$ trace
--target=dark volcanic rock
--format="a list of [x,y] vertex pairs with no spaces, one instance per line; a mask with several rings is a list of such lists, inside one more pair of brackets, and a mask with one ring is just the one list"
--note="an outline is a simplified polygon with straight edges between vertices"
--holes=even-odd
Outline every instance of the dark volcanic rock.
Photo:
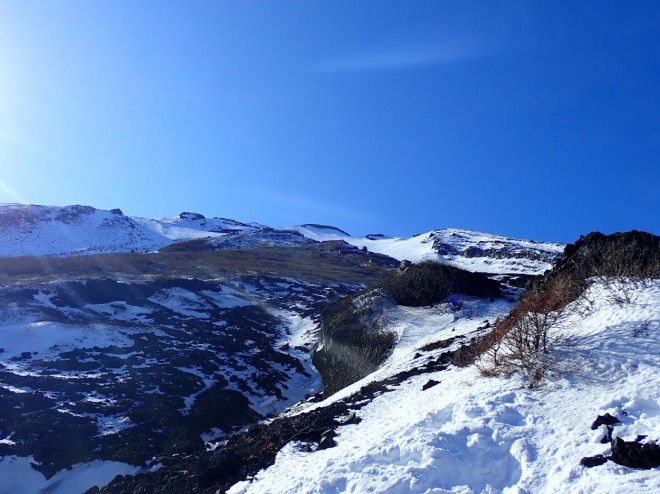
[[425,383],[422,387],[423,392],[424,391],[431,388],[436,385],[441,383],[440,382],[432,379],[431,379]]
[[[345,295],[355,287],[318,285],[271,277],[243,277],[229,290],[226,285],[195,279],[165,279],[148,282],[121,282],[107,279],[52,283],[0,289],[0,298],[14,305],[12,318],[19,310],[31,321],[44,321],[63,334],[61,344],[37,352],[6,348],[2,360],[11,361],[12,367],[0,365],[0,383],[29,392],[0,388],[0,432],[12,438],[13,444],[0,444],[0,455],[34,456],[39,470],[48,477],[77,463],[98,460],[112,460],[141,465],[155,457],[172,454],[187,455],[204,450],[203,433],[219,440],[261,418],[259,404],[268,403],[265,413],[276,412],[304,393],[298,389],[315,382],[300,359],[309,351],[278,344],[287,331],[285,323],[265,307],[297,311],[301,315],[314,315],[329,296]],[[234,295],[244,284],[251,287],[246,299]]]
[[189,220],[193,221],[204,220],[206,219],[204,215],[198,213],[192,212],[183,212],[179,214],[179,218],[182,219]]
[[322,434],[321,439],[316,449],[318,451],[331,448],[336,446],[336,442],[334,441],[334,437],[336,437],[336,433],[333,429],[329,429]]
[[630,468],[649,469],[660,466],[660,445],[653,443],[641,443],[634,441],[627,442],[617,436],[612,442],[612,453],[610,459],[616,463]]
[[592,424],[590,429],[595,430],[602,426],[602,425],[606,425],[607,431],[603,438],[601,440],[602,444],[609,443],[612,439],[613,427],[615,424],[622,423],[619,419],[613,416],[608,413],[598,416],[596,420]]
[[354,413],[356,412],[352,412],[347,415],[346,416],[337,418],[336,420],[339,425],[345,425],[358,424],[363,420]]
[[597,455],[592,457],[583,457],[580,462],[584,467],[590,468],[601,465],[607,462],[608,458],[602,455]]
[[631,468],[646,469],[657,468],[660,464],[660,446],[655,442],[641,443],[648,436],[644,435],[638,435],[634,441],[626,441],[619,437],[611,438],[613,427],[621,421],[608,413],[597,417],[590,429],[595,430],[604,425],[608,428],[606,437],[611,441],[611,455],[607,457],[600,455],[582,458],[581,464],[586,467],[593,467],[605,463],[608,459],[620,465]]
[[[186,458],[173,458],[161,469],[152,473],[117,479],[100,491],[105,494],[137,493],[146,486],[154,493],[187,492],[223,492],[237,482],[243,480],[272,465],[278,452],[291,441],[297,441],[303,451],[311,451],[310,445],[323,443],[329,446],[333,443],[338,428],[350,424],[358,423],[360,419],[355,412],[368,404],[376,397],[388,392],[411,376],[444,370],[452,359],[453,352],[448,351],[417,367],[399,373],[384,380],[370,383],[352,395],[329,405],[294,415],[282,415],[269,422],[253,425],[248,430],[229,437],[226,444],[211,452],[196,453]],[[194,471],[196,475],[190,475],[188,471]]]

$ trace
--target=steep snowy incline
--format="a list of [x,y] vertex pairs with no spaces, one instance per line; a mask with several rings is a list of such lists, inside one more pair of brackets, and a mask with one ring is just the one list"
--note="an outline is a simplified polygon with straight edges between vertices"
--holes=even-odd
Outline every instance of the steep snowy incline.
[[160,234],[137,224],[119,210],[105,211],[86,206],[69,206],[65,207],[33,206],[13,204],[0,206],[0,256],[60,256],[114,252],[145,252],[155,250],[170,243],[171,240]]
[[253,222],[248,224],[229,219],[221,218],[208,218],[198,213],[188,212],[184,212],[177,216],[155,219],[136,217],[132,217],[132,220],[150,230],[156,232],[164,237],[177,242],[207,237],[216,238],[229,233],[246,232],[256,232],[266,227]]
[[[447,370],[413,376],[385,392],[356,412],[361,422],[337,428],[336,447],[312,452],[300,442],[291,442],[279,452],[274,465],[230,489],[230,494],[371,492],[384,493],[543,493],[572,492],[645,493],[660,492],[660,478],[657,469],[641,470],[624,467],[611,462],[589,469],[580,464],[581,458],[610,452],[610,444],[600,442],[606,432],[604,426],[592,430],[591,425],[599,415],[612,414],[622,422],[614,426],[613,434],[631,442],[640,436],[643,444],[660,440],[660,280],[645,287],[627,287],[630,303],[618,304],[602,285],[593,285],[585,295],[593,304],[588,314],[576,310],[561,326],[554,328],[552,354],[556,362],[548,380],[539,388],[530,390],[524,377],[484,378],[475,366],[460,368],[450,366]],[[453,316],[439,307],[400,312],[391,323],[400,329],[402,345],[378,376],[370,376],[340,393],[346,397],[371,380],[407,366],[412,369],[446,350],[441,348],[427,352],[419,349],[430,341],[432,330],[439,337],[461,333],[478,320],[496,315],[483,313],[477,304],[468,304]],[[327,406],[342,397],[336,395],[312,408]]]
[[205,218],[202,214],[185,212],[175,217],[154,219],[125,216],[119,208],[107,211],[79,205],[62,207],[12,204],[2,204],[0,208],[0,256],[62,256],[103,253],[126,252],[148,252],[157,250],[172,243],[203,238],[219,238],[231,233],[254,232],[263,229],[262,225],[241,223],[233,220],[220,218]]

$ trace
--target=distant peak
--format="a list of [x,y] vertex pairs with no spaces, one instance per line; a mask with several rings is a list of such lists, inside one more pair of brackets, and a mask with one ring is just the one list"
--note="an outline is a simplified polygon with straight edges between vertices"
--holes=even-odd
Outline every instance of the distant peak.
[[327,225],[317,224],[302,224],[301,227],[306,228],[312,228],[318,230],[331,230],[350,237],[351,235],[348,233],[336,227],[331,226]]
[[206,219],[204,215],[198,213],[192,212],[183,212],[179,214],[179,218],[182,219],[194,221],[197,220],[204,220]]

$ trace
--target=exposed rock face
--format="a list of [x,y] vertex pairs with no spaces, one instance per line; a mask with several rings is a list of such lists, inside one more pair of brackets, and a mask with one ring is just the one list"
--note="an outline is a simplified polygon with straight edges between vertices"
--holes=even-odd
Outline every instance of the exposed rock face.
[[660,446],[655,442],[642,442],[648,437],[645,435],[639,435],[634,441],[626,441],[619,437],[612,438],[613,428],[618,424],[622,422],[608,413],[597,417],[590,429],[595,430],[602,426],[607,426],[607,433],[601,443],[611,443],[611,454],[607,456],[603,455],[582,458],[580,463],[585,467],[590,468],[601,465],[610,460],[618,464],[629,468],[646,469],[656,468],[660,466]]
[[592,276],[604,275],[609,276],[639,276],[641,272],[654,276],[660,276],[660,238],[650,233],[634,231],[605,235],[599,232],[594,232],[582,237],[574,244],[566,245],[564,256],[558,260],[557,264],[549,275],[564,273],[576,278],[586,279]]
[[207,218],[203,215],[198,213],[192,212],[183,212],[179,214],[179,218],[183,220],[196,221],[201,221],[206,219]]
[[84,217],[95,213],[96,209],[90,206],[74,205],[76,206],[69,206],[62,208],[54,218],[57,222],[58,221],[65,223],[71,223],[82,220]]
[[310,348],[277,344],[287,338],[288,324],[272,311],[295,307],[301,316],[316,311],[312,308],[328,296],[346,294],[353,287],[320,285],[262,276],[227,280],[222,284],[194,279],[171,279],[129,283],[102,279],[21,286],[0,290],[0,316],[4,324],[0,336],[0,378],[0,431],[12,440],[0,443],[0,455],[34,456],[40,471],[48,477],[74,464],[103,458],[138,465],[160,455],[204,450],[204,440],[221,438],[320,389],[320,380],[308,361]]
[[525,273],[542,271],[543,266],[550,267],[560,255],[562,248],[561,244],[556,244],[517,239],[506,237],[462,230],[448,229],[431,232],[429,238],[433,243],[433,249],[447,261],[458,262],[465,260],[483,260],[483,264],[487,265],[494,260],[499,260],[503,273],[507,273],[505,266],[509,266],[509,273]]
[[267,228],[258,231],[246,230],[248,231],[226,230],[226,235],[219,237],[206,238],[177,243],[172,244],[161,249],[162,252],[204,251],[228,249],[245,249],[269,246],[288,246],[315,243],[314,241],[305,237],[297,231],[282,230]]
[[625,441],[617,436],[612,442],[612,453],[610,459],[616,463],[631,468],[650,469],[660,467],[660,445],[653,443],[641,443],[637,441]]

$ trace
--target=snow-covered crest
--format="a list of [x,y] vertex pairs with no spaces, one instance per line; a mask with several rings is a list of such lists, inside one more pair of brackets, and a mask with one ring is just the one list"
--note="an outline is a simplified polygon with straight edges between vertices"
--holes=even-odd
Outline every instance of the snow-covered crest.
[[255,223],[246,223],[224,218],[208,218],[198,213],[184,212],[177,216],[156,219],[126,216],[118,209],[106,211],[87,206],[69,206],[65,207],[0,204],[0,256],[66,256],[86,254],[124,252],[151,252],[172,244],[193,240],[208,240],[211,248],[245,248],[267,245],[290,245],[307,241],[343,241],[354,246],[402,260],[419,261],[425,259],[438,259],[469,270],[497,274],[539,274],[546,270],[563,251],[564,245],[516,239],[483,233],[452,229],[436,230],[407,238],[397,238],[384,235],[368,235],[364,237],[353,237],[337,227],[312,224],[276,229]]
[[368,235],[364,237],[352,237],[328,228],[323,229],[305,225],[298,227],[293,227],[304,235],[317,241],[332,240],[342,240],[361,248],[365,247],[370,251],[387,255],[400,260],[406,259],[413,262],[429,259],[444,261],[466,270],[497,274],[539,274],[551,267],[553,261],[562,254],[565,245],[561,244],[518,239],[473,231],[454,229],[444,229],[404,238],[389,237],[384,235]]

